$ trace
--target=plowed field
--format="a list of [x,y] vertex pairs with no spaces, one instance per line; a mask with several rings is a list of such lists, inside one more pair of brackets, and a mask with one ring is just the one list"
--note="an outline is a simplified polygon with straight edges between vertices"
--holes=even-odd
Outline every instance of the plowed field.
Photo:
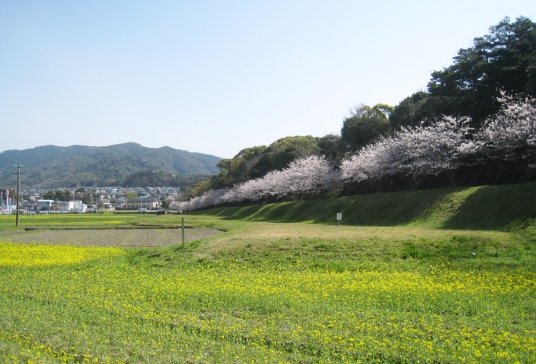
[[[35,232],[20,232],[3,236],[1,240],[23,243],[36,242],[48,244],[59,244],[80,245],[103,246],[138,247],[155,247],[179,244],[182,242],[182,234],[181,229],[110,229],[106,230],[43,230]],[[185,241],[189,242],[209,237],[221,232],[220,230],[209,228],[187,228],[185,231]]]

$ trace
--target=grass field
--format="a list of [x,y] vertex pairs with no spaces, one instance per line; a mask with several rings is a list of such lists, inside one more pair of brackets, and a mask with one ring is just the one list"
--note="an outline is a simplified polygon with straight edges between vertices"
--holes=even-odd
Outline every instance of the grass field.
[[[0,243],[0,362],[11,362],[210,363],[459,363],[527,363],[536,361],[536,239],[531,224],[522,228],[477,230],[436,228],[414,222],[396,226],[355,226],[315,223],[281,223],[232,219],[220,212],[219,216],[197,214],[185,216],[188,225],[219,228],[223,233],[186,244],[144,249],[62,245]],[[54,227],[66,226],[177,225],[182,216],[74,216],[46,216],[39,225]],[[0,229],[10,230],[11,217],[0,217]],[[529,221],[529,214],[504,219]]]

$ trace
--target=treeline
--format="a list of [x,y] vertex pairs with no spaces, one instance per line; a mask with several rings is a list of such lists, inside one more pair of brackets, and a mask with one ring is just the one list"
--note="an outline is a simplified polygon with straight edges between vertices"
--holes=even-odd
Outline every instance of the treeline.
[[522,167],[533,179],[536,175],[536,99],[519,100],[509,97],[505,97],[498,101],[503,105],[498,115],[486,120],[481,128],[475,129],[470,126],[470,119],[446,117],[431,125],[422,125],[414,127],[407,127],[364,148],[351,157],[343,161],[338,169],[323,156],[311,156],[293,161],[285,169],[268,172],[264,177],[252,179],[229,188],[211,190],[186,202],[175,202],[172,207],[182,210],[191,210],[225,204],[235,204],[244,201],[252,202],[262,200],[275,201],[291,197],[298,198],[316,196],[322,196],[325,192],[350,185],[357,186],[364,183],[381,190],[382,182],[395,180],[406,181],[410,188],[415,188],[424,178],[444,174],[452,185],[456,185],[455,171],[463,167],[479,167],[483,168],[506,163],[513,163]]
[[[230,191],[244,190],[248,184],[267,183],[277,176],[291,186],[290,175],[303,175],[292,172],[301,163],[329,163],[328,177],[337,174],[338,178],[326,177],[330,181],[339,181],[326,187],[323,181],[315,193],[322,193],[336,189],[338,193],[354,193],[412,188],[429,188],[455,184],[465,185],[521,182],[535,178],[532,150],[534,137],[533,98],[536,94],[536,24],[527,18],[521,17],[512,22],[507,17],[497,25],[490,28],[490,34],[474,39],[473,47],[460,50],[452,65],[440,71],[433,72],[426,91],[418,91],[393,107],[384,104],[356,106],[344,120],[340,135],[330,135],[320,138],[308,136],[283,138],[269,145],[244,149],[235,158],[222,160],[218,165],[221,173],[192,188],[192,201],[208,195],[224,195]],[[305,190],[293,190],[289,187],[285,193],[261,193],[262,199],[312,195]]]
[[272,171],[280,170],[288,166],[292,161],[313,155],[322,156],[337,158],[339,154],[339,150],[333,150],[338,144],[340,137],[336,136],[315,137],[309,136],[297,136],[293,137],[286,137],[278,140],[268,146],[258,146],[241,150],[233,159],[222,159],[217,165],[221,172],[210,179],[202,182],[193,187],[191,191],[191,197],[199,196],[210,190],[216,189],[229,188],[243,182],[264,176],[268,173]]

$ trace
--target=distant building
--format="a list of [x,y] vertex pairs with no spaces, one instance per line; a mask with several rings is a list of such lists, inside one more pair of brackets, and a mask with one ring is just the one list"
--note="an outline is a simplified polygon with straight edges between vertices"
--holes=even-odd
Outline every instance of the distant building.
[[156,209],[160,207],[162,203],[157,199],[151,198],[137,197],[139,198],[130,199],[124,204],[124,208],[127,209],[131,209],[146,208],[150,210]]
[[38,200],[37,203],[36,207],[38,211],[47,210],[47,211],[52,209],[52,207],[55,203],[55,201],[53,200]]
[[102,207],[105,209],[109,209],[111,207],[111,203],[109,199],[107,198],[102,198],[101,201]]
[[72,212],[86,212],[87,206],[88,205],[83,204],[82,201],[76,200],[74,201],[66,201],[58,202],[57,207],[57,211]]

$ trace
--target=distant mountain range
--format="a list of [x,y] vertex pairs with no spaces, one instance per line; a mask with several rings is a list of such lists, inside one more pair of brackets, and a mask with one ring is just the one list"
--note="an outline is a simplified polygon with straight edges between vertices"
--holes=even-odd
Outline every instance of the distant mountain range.
[[132,184],[132,176],[141,171],[162,171],[168,180],[180,180],[180,176],[211,175],[220,172],[216,165],[222,159],[212,155],[196,153],[175,149],[169,147],[151,148],[143,147],[135,142],[102,147],[82,146],[78,145],[63,147],[49,145],[23,150],[9,150],[0,153],[0,188],[12,188],[16,187],[15,165],[20,164],[24,166],[21,177],[21,188],[81,187],[96,184],[100,186],[121,185],[125,182]]

